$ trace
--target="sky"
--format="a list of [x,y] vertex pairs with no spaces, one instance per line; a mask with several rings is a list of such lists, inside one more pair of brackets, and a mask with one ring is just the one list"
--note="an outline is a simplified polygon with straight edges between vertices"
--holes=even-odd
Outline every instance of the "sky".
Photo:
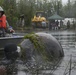
[[65,4],[69,1],[67,0],[62,0],[62,3]]
[[[65,4],[69,1],[67,0],[62,0],[62,3]],[[19,0],[17,0],[17,1],[18,1]]]

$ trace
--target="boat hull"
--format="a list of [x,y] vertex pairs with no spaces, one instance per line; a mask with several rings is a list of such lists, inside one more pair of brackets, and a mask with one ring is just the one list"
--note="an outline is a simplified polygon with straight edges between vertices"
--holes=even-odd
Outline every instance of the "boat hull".
[[0,37],[0,50],[2,50],[5,46],[6,44],[11,43],[15,43],[17,45],[23,40],[23,36],[14,36],[12,37]]

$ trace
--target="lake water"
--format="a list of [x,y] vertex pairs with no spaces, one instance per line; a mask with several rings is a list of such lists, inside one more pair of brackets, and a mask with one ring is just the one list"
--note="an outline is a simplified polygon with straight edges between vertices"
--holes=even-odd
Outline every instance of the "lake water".
[[[64,56],[61,62],[61,64],[59,64],[59,66],[54,70],[49,71],[51,70],[49,70],[43,71],[43,74],[37,74],[40,75],[76,75],[76,35],[75,31],[47,31],[46,33],[52,34],[61,44],[64,51]],[[18,75],[26,75],[26,74],[25,72],[20,71],[19,70]],[[27,74],[28,75],[29,75],[31,74]]]
[[58,39],[58,40],[61,44],[63,48],[65,56],[64,57],[62,61],[62,62],[57,69],[57,70],[54,71],[54,75],[76,75],[76,33],[72,31],[59,31],[57,32],[51,32],[51,33],[54,37]]
[[[36,74],[32,74],[35,75],[76,75],[76,35],[75,31],[46,31],[46,33],[52,34],[61,44],[64,51],[64,56],[62,60],[61,61],[61,62],[55,70],[46,70],[44,71],[43,69],[43,73],[39,74],[38,73]],[[17,74],[13,74],[16,75],[33,75],[29,72],[26,72],[25,67],[27,67],[19,63],[17,66],[18,68]]]

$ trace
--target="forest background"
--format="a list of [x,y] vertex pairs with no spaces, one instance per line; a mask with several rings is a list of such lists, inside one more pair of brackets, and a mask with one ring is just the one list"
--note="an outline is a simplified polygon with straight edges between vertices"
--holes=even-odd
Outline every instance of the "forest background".
[[18,0],[20,1],[16,0],[0,0],[0,5],[4,10],[7,17],[7,19],[9,23],[9,25],[13,26],[15,29],[17,26],[17,21],[20,17],[21,14],[24,14],[25,26],[26,27],[32,26],[31,25],[31,20],[35,14],[37,10],[38,11],[44,11],[47,18],[52,15],[56,12],[57,12],[57,14],[65,18],[76,18],[76,1],[72,2],[74,1],[70,2],[70,0],[68,0],[68,1],[64,6],[61,0],[49,0],[51,1],[46,0],[40,1],[42,0]]

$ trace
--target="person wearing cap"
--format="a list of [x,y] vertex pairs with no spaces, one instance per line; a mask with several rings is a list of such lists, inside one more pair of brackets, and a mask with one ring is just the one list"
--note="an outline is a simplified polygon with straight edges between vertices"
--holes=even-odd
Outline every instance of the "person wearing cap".
[[0,7],[0,30],[2,31],[2,35],[4,38],[5,34],[6,24],[6,17],[4,13],[4,9],[3,11],[2,7]]

